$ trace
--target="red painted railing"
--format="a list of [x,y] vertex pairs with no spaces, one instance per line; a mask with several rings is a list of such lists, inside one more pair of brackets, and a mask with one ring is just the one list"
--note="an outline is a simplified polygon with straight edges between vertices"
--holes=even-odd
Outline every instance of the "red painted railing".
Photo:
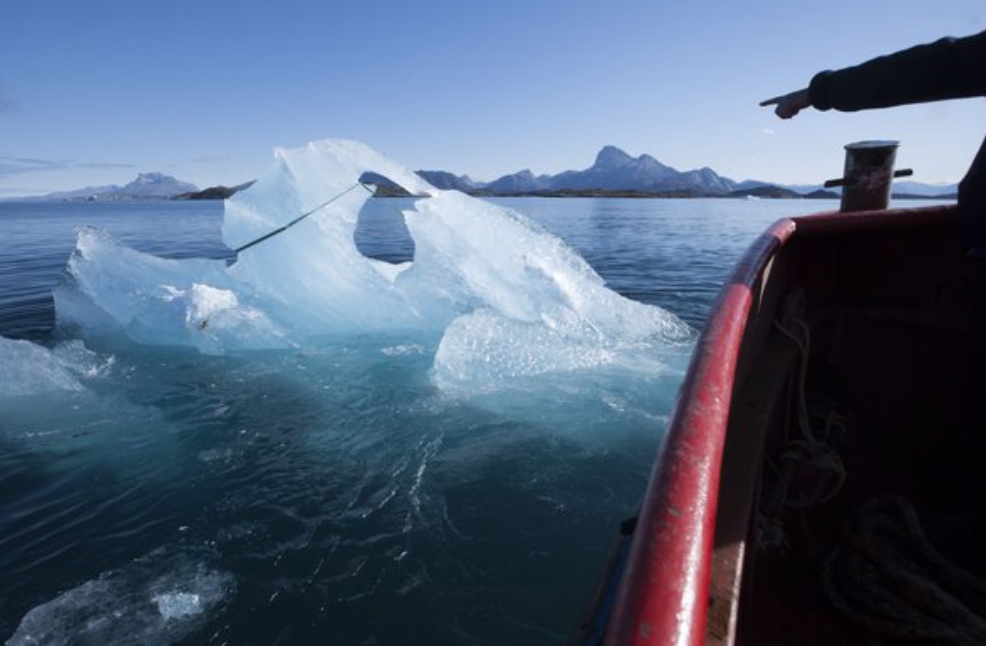
[[705,641],[706,617],[720,470],[737,364],[756,285],[768,263],[794,235],[913,226],[954,217],[954,207],[935,207],[928,209],[825,214],[778,221],[756,240],[732,273],[721,292],[707,324],[698,341],[667,432],[653,470],[605,641],[610,646],[655,644],[681,646],[697,646]]

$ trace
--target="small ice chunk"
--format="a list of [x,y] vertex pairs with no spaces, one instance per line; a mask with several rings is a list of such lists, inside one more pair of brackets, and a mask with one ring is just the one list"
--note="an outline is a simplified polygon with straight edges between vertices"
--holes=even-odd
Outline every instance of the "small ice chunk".
[[199,259],[172,260],[141,253],[122,245],[106,233],[90,228],[79,230],[76,248],[69,260],[67,277],[53,292],[58,324],[63,328],[80,329],[83,333],[113,343],[123,336],[145,344],[194,346],[206,354],[218,354],[227,349],[253,348],[260,349],[292,347],[292,343],[283,330],[243,295],[248,290],[230,279],[223,261]]
[[85,348],[81,341],[70,341],[49,349],[25,340],[13,340],[0,336],[0,365],[3,369],[0,373],[0,397],[24,396],[60,390],[69,391],[80,391],[84,389],[80,379],[97,377],[112,365],[112,357],[104,359]]
[[166,620],[180,618],[201,613],[204,609],[200,596],[197,594],[185,592],[170,593],[153,596],[152,599],[156,604],[160,613]]
[[192,284],[190,304],[186,314],[186,322],[198,324],[198,323],[225,311],[234,310],[239,307],[239,302],[234,292],[198,283]]
[[135,646],[148,644],[167,646],[181,642],[203,628],[209,619],[222,611],[235,589],[233,576],[209,567],[215,555],[207,550],[177,550],[162,548],[135,560],[120,569],[106,572],[29,611],[6,644],[12,646]]
[[419,355],[424,354],[424,347],[420,344],[412,343],[410,344],[399,344],[382,348],[381,353],[387,356],[394,357],[412,355]]

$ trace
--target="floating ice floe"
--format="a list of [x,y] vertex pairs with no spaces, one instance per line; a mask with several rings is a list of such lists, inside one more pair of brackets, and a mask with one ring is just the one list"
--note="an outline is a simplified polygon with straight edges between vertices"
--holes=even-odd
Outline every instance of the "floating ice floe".
[[235,591],[235,581],[231,575],[211,568],[210,562],[215,556],[205,550],[179,551],[162,548],[135,560],[123,568],[103,573],[98,578],[88,581],[29,611],[6,644],[10,646],[141,646],[149,644],[164,646],[178,642],[197,632],[221,612]]
[[[432,372],[439,385],[447,387],[607,365],[639,365],[642,355],[653,359],[646,369],[659,365],[668,350],[677,357],[691,330],[671,313],[620,297],[564,242],[518,212],[453,191],[437,190],[411,171],[360,143],[327,139],[296,149],[277,149],[273,166],[251,187],[227,201],[222,231],[225,243],[235,249],[290,223],[306,211],[316,211],[291,229],[242,251],[232,266],[217,260],[168,260],[137,252],[92,229],[82,229],[64,281],[55,292],[58,324],[79,328],[84,334],[127,337],[140,343],[193,346],[208,354],[232,350],[300,347],[321,337],[363,333],[424,333],[442,336]],[[413,262],[396,265],[364,257],[355,245],[354,236],[361,207],[370,195],[358,182],[367,171],[383,175],[419,197],[403,215],[416,249]]]
[[98,376],[112,364],[112,358],[104,360],[86,348],[81,341],[76,340],[63,343],[51,349],[23,340],[13,340],[0,336],[0,397],[10,397],[32,395],[55,391],[80,391],[84,389],[80,380]]

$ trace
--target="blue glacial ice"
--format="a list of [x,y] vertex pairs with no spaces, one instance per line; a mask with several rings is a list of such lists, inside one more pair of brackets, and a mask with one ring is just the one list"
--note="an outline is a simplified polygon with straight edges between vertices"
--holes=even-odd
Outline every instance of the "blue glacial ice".
[[[171,260],[140,253],[91,228],[80,231],[64,283],[55,290],[56,312],[60,327],[80,329],[84,337],[125,338],[144,344],[191,346],[208,355],[237,350],[306,347],[328,337],[370,333],[440,337],[432,375],[442,389],[492,387],[519,377],[611,366],[651,372],[670,361],[678,364],[692,332],[670,312],[626,299],[608,289],[598,274],[565,243],[519,212],[453,191],[438,190],[406,168],[360,143],[326,139],[295,149],[276,149],[274,165],[251,187],[226,202],[222,233],[225,244],[235,249],[330,201],[292,228],[242,252],[231,266],[220,260]],[[354,236],[361,207],[371,195],[357,183],[366,171],[383,175],[419,197],[403,215],[416,249],[413,262],[395,265],[365,257],[356,247]]]
[[0,398],[42,394],[54,391],[80,391],[84,389],[82,381],[101,375],[112,365],[112,357],[104,359],[85,348],[82,342],[77,340],[65,342],[50,349],[24,340],[13,340],[0,336]]
[[10,646],[42,645],[49,646],[140,646],[150,644],[165,646],[178,642],[196,633],[226,608],[235,590],[235,580],[230,574],[214,568],[215,555],[207,550],[160,548],[118,569],[106,572],[29,611],[6,644]]

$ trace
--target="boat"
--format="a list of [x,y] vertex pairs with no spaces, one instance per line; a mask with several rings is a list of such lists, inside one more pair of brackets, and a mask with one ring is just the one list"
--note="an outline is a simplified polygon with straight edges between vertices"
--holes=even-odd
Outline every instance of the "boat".
[[607,573],[574,643],[618,645],[779,644],[986,644],[986,385],[985,327],[975,311],[981,289],[974,264],[957,238],[955,205],[827,213],[779,220],[754,242],[725,284],[697,345],[651,475],[639,516],[623,524]]

